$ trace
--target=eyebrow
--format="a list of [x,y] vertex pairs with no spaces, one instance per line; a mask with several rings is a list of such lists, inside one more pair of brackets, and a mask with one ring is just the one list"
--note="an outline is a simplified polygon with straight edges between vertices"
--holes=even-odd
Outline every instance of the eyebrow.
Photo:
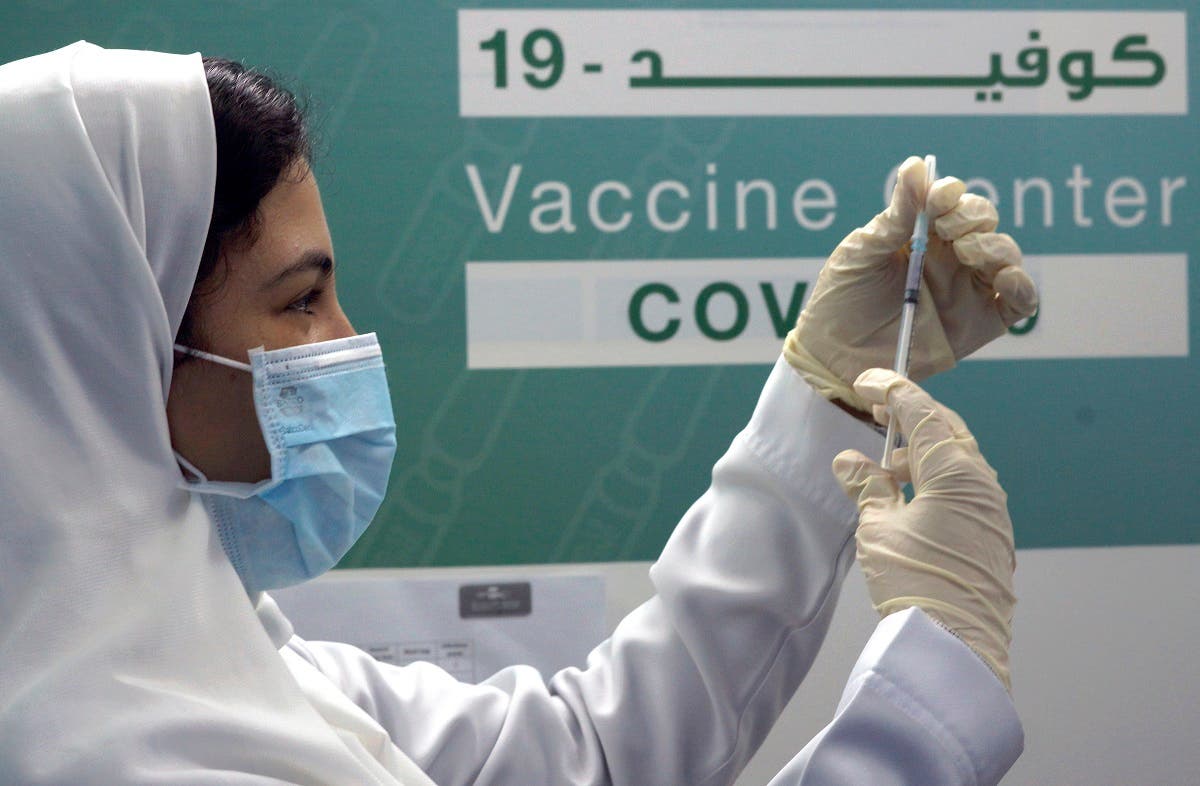
[[316,271],[321,273],[321,279],[326,279],[333,273],[334,263],[327,252],[317,249],[313,249],[304,253],[292,264],[282,270],[263,284],[261,288],[265,290],[273,288],[292,276]]

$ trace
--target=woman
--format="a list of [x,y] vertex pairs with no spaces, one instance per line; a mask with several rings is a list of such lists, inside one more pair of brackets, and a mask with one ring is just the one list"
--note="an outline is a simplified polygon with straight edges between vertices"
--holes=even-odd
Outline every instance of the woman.
[[[851,552],[856,517],[827,468],[836,451],[850,446],[877,455],[880,436],[824,399],[860,414],[887,401],[913,442],[914,504],[905,506],[894,477],[854,452],[839,455],[838,477],[864,508],[859,547],[876,604],[887,614],[856,667],[837,718],[780,776],[777,783],[995,783],[1020,752],[1020,728],[1005,691],[1012,546],[1002,493],[962,423],[909,382],[863,369],[885,364],[886,329],[868,322],[893,307],[902,244],[926,195],[920,161],[902,167],[894,205],[835,250],[795,331],[749,425],[714,470],[713,486],[686,514],[651,573],[658,593],[591,654],[588,667],[544,678],[526,667],[507,669],[479,685],[462,685],[429,664],[389,667],[346,645],[301,641],[262,590],[305,579],[332,565],[374,513],[395,442],[374,338],[356,336],[336,299],[334,255],[298,114],[285,92],[229,63],[145,52],[107,51],[82,43],[0,68],[0,270],[9,286],[0,290],[0,535],[0,781],[5,783],[590,784],[715,784],[732,782],[804,675],[823,638]],[[927,194],[946,242],[932,252],[918,372],[941,371],[1032,309],[1036,295],[988,211],[948,179]],[[968,562],[980,571],[965,582],[931,580]],[[960,541],[925,553],[920,545],[957,528]]]

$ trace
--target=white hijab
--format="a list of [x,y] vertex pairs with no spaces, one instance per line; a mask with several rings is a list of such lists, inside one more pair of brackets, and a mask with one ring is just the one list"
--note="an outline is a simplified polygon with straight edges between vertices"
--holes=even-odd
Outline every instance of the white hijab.
[[402,773],[364,753],[297,687],[221,549],[199,500],[180,488],[164,410],[172,367],[172,340],[189,299],[212,208],[216,157],[211,107],[200,57],[102,49],[83,42],[0,67],[0,784],[65,784],[399,784]]

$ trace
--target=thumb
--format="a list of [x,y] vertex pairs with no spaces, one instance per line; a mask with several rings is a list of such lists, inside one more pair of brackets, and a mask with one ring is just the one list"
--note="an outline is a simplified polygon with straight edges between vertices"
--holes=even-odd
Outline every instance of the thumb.
[[847,450],[838,454],[833,461],[833,473],[847,496],[856,503],[860,513],[861,524],[869,514],[881,512],[902,503],[903,497],[900,488],[892,474],[857,450]]
[[919,211],[924,208],[925,198],[926,167],[923,158],[912,156],[899,167],[890,204],[866,225],[857,229],[845,238],[835,251],[838,265],[847,269],[873,269],[888,265],[892,254],[902,249],[911,237]]
[[895,184],[889,205],[876,219],[882,226],[893,250],[900,249],[911,237],[918,213],[924,209],[926,200],[926,165],[922,158],[912,155],[902,163],[898,170]]

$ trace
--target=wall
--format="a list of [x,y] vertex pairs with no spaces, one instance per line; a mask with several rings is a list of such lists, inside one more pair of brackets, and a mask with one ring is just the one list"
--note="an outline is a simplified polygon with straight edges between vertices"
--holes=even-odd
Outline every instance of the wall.
[[[1200,771],[1200,750],[1195,743],[1200,724],[1200,619],[1193,608],[1200,593],[1200,546],[1173,546],[1021,550],[1016,580],[1018,597],[1012,652],[1014,696],[1026,733],[1026,751],[1003,781],[1006,786],[1193,786]],[[811,671],[760,750],[737,781],[737,786],[762,786],[830,720],[849,671],[877,621],[860,573],[855,567],[847,578],[826,641]],[[647,563],[628,562],[541,566],[504,566],[360,571],[369,577],[419,579],[438,578],[468,582],[527,579],[541,576],[600,575],[606,583],[608,630],[651,594]]]

